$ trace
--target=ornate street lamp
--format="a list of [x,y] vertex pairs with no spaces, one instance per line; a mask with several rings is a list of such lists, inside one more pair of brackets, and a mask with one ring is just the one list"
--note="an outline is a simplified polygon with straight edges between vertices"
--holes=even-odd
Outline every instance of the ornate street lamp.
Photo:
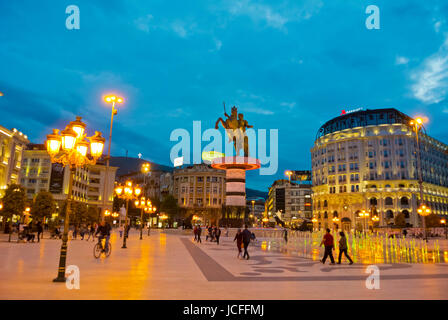
[[[53,129],[53,133],[48,135],[46,141],[47,151],[50,156],[52,163],[59,163],[70,168],[70,174],[64,225],[64,231],[62,237],[58,275],[53,281],[56,282],[65,282],[65,271],[67,251],[67,246],[69,223],[69,218],[71,209],[73,181],[76,169],[89,165],[94,165],[102,154],[105,140],[97,130],[92,137],[88,138],[90,142],[86,140],[85,130],[86,124],[81,121],[81,117],[76,117],[76,120],[69,123],[67,127],[59,133],[59,129]],[[90,154],[87,153],[90,146]]]
[[137,185],[135,187],[131,181],[127,181],[124,185],[119,185],[115,188],[115,192],[118,198],[125,199],[126,201],[126,207],[125,228],[125,233],[123,239],[123,243],[122,248],[127,248],[126,245],[126,239],[128,235],[127,231],[128,223],[128,214],[129,200],[133,200],[138,198],[143,190]]
[[288,170],[286,172],[285,170],[285,175],[288,176],[289,181],[291,184],[291,175],[293,174],[292,171]]
[[422,214],[418,211],[423,207],[426,207],[424,202],[423,191],[423,183],[421,163],[421,156],[419,140],[419,132],[424,129],[423,124],[424,122],[422,118],[418,117],[418,118],[411,120],[410,123],[414,132],[415,132],[416,144],[417,151],[416,152],[417,163],[418,179],[420,195],[419,208],[417,211],[422,217],[423,237],[427,241],[426,232],[426,225],[425,216],[426,210],[424,209],[421,210]]
[[422,215],[423,223],[423,237],[426,241],[426,226],[425,217],[431,214],[431,209],[422,203],[417,210],[417,212],[421,217]]
[[367,225],[367,220],[370,214],[366,210],[362,210],[359,214],[359,215],[363,220],[364,233],[365,231],[366,233]]
[[141,209],[141,215],[140,234],[140,240],[142,240],[143,224],[143,212],[150,213],[151,213],[152,209],[152,204],[149,198],[146,201],[145,197],[141,197],[139,200],[135,200],[135,205],[136,207]]
[[106,158],[105,156],[106,161],[105,176],[104,182],[103,197],[103,207],[105,211],[106,203],[106,190],[108,182],[108,171],[109,167],[110,155],[112,136],[113,121],[114,117],[118,112],[116,108],[115,107],[116,103],[120,104],[123,103],[123,98],[115,96],[116,95],[109,95],[104,98],[105,101],[112,104],[111,118],[110,127],[110,131],[108,145],[108,152]]

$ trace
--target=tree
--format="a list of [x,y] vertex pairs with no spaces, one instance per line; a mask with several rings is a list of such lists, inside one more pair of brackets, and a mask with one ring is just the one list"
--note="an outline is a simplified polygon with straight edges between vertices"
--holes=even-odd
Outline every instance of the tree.
[[21,215],[25,209],[27,201],[25,190],[21,185],[16,184],[12,184],[8,186],[6,190],[5,189],[5,194],[2,200],[3,204],[3,208],[2,213],[8,221],[9,241],[11,240],[12,226],[12,215]]
[[177,200],[174,196],[170,195],[166,195],[168,196],[165,196],[160,204],[160,210],[168,215],[168,224],[172,226],[175,217],[178,217],[179,213],[179,208]]
[[399,213],[395,216],[394,220],[395,226],[401,227],[405,227],[406,225],[405,215],[403,213]]
[[425,217],[425,224],[427,228],[438,227],[441,225],[440,222],[440,217],[435,214],[431,214]]
[[98,222],[99,216],[99,212],[97,207],[93,206],[89,206],[87,212],[85,219],[86,222],[90,224],[91,224],[94,222]]
[[56,206],[52,193],[45,191],[40,191],[36,196],[31,206],[31,214],[37,219],[44,220],[45,217],[50,217],[55,211],[56,210]]
[[81,202],[72,202],[71,209],[70,221],[74,223],[74,224],[85,223],[87,220],[88,209],[86,204]]
[[160,205],[160,211],[162,211],[164,212],[171,217],[177,216],[178,212],[179,209],[177,200],[174,196],[170,195],[168,195],[164,197]]

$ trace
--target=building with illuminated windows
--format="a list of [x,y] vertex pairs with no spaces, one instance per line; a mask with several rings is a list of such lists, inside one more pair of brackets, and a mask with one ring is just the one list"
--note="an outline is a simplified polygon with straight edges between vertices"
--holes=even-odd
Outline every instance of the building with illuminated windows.
[[[23,152],[23,156],[20,180],[20,184],[26,189],[27,197],[31,200],[39,191],[50,191],[60,207],[67,198],[70,170],[57,163],[52,163],[44,145],[40,144],[29,144]],[[118,168],[109,166],[106,193],[107,200],[103,204],[103,198],[106,173],[106,167],[100,161],[96,163],[98,164],[77,168],[75,173],[72,190],[73,200],[77,202],[82,202],[89,206],[97,207],[99,214],[103,208],[112,210],[115,175]]]
[[19,183],[20,179],[21,166],[23,151],[29,142],[28,137],[24,134],[16,129],[9,130],[0,125],[0,197],[4,196],[4,190],[6,189],[8,184],[14,184]]
[[[378,216],[380,226],[384,226],[394,224],[394,218],[401,212],[404,216],[408,226],[421,226],[421,218],[417,213],[419,194],[415,133],[409,123],[412,119],[396,109],[378,109],[346,113],[327,122],[319,129],[311,152],[313,188],[313,215],[317,220],[315,228],[341,227],[347,230],[372,224],[372,216]],[[419,136],[420,141],[424,194],[424,200],[434,213],[442,216],[448,214],[448,146],[422,132]],[[370,212],[369,217],[363,218],[358,214],[363,210]]]
[[300,226],[304,220],[311,220],[312,216],[312,198],[311,171],[292,171],[291,181],[284,179],[277,180],[271,185],[266,203],[266,210],[269,218],[270,217],[276,216],[288,226]]
[[218,220],[227,218],[222,215],[222,209],[225,202],[225,171],[212,168],[209,164],[201,163],[174,169],[173,174],[174,185],[173,186],[173,195],[178,201],[183,216],[195,215],[202,219],[202,223],[217,223]]

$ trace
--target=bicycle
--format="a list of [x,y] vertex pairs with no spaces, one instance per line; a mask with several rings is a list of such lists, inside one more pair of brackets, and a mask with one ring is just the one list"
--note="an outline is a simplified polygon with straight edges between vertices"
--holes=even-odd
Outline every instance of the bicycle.
[[94,247],[93,253],[95,258],[99,259],[98,258],[102,255],[100,254],[104,253],[107,258],[111,253],[112,249],[112,247],[110,241],[109,243],[108,241],[107,246],[104,251],[103,250],[106,239],[102,237],[101,242],[97,242]]

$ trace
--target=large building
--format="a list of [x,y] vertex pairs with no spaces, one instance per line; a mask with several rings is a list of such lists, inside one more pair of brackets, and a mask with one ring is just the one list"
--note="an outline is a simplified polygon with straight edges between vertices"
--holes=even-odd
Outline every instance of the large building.
[[0,197],[4,196],[4,191],[7,187],[8,184],[19,183],[22,161],[23,151],[29,142],[26,135],[16,129],[9,130],[0,125]]
[[202,219],[206,223],[217,223],[221,218],[222,212],[222,208],[225,203],[225,171],[212,168],[209,164],[197,164],[176,169],[173,172],[173,178],[174,184],[172,189],[174,197],[177,199],[184,216],[196,215]]
[[[298,178],[290,181],[283,179],[275,181],[269,189],[268,198],[266,202],[266,210],[269,217],[276,216],[288,226],[296,226],[300,224],[305,220],[310,220],[312,217],[312,196],[311,198],[312,189],[311,180],[305,179],[303,174],[296,174]],[[308,177],[312,174],[308,171],[296,171],[303,173]]]
[[[372,224],[371,217],[375,214],[379,219],[379,226],[392,225],[397,214],[402,213],[410,226],[421,226],[421,219],[417,213],[419,194],[415,134],[410,124],[411,118],[395,109],[378,109],[346,113],[327,122],[318,130],[314,146],[311,150],[312,165],[314,217],[318,220],[316,227],[320,228],[331,227],[341,227],[347,230]],[[420,139],[424,194],[424,200],[431,208],[433,213],[440,215],[448,215],[448,146],[421,132]],[[359,213],[363,210],[370,212],[369,218],[360,217]]]
[[[20,180],[20,184],[25,187],[28,198],[31,199],[40,191],[48,191],[52,193],[59,206],[67,199],[69,178],[70,171],[59,164],[52,164],[49,156],[44,145],[40,144],[29,144],[26,150],[23,151],[23,156]],[[82,202],[97,208],[99,213],[105,209],[111,210],[113,202],[114,183],[115,179],[116,167],[109,167],[108,172],[107,186],[105,192],[107,201],[103,201],[104,189],[106,173],[106,166],[99,161],[96,165],[90,165],[76,170],[72,188],[73,200],[78,202]]]

